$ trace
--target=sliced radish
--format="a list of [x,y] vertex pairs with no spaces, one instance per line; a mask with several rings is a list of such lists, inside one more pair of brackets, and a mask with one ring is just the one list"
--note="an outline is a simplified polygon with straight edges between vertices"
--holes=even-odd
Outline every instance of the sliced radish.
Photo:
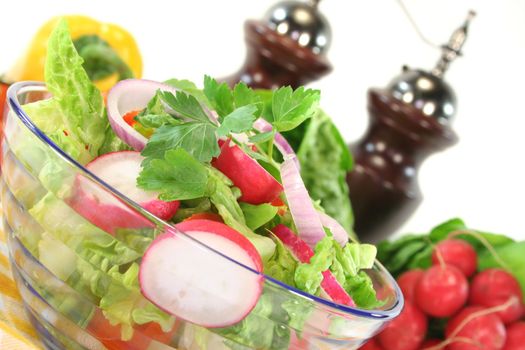
[[282,164],[280,172],[285,194],[288,202],[288,205],[298,232],[300,238],[312,248],[314,248],[318,241],[322,240],[325,236],[325,232],[318,213],[314,207],[310,197],[294,160],[296,157],[286,158]]
[[238,322],[248,315],[255,306],[262,291],[263,277],[258,272],[262,272],[262,260],[255,247],[241,234],[224,224],[208,220],[191,220],[175,225],[177,229],[226,256],[248,267],[256,272],[250,271],[218,254],[212,252],[179,233],[168,232],[157,237],[146,251],[140,266],[139,281],[143,295],[158,307],[175,316],[205,327],[226,327]]
[[109,122],[115,133],[127,144],[137,151],[141,151],[145,146],[147,142],[147,138],[142,135],[126,122],[123,117],[129,112],[141,110],[145,108],[150,100],[155,96],[157,90],[168,91],[174,93],[178,90],[173,87],[154,81],[142,79],[127,79],[119,82],[108,92],[107,99],[107,109]]
[[[314,251],[300,238],[284,225],[280,224],[275,227],[272,230],[276,237],[280,239],[283,243],[301,263],[309,263],[311,258],[314,256]],[[351,297],[339,283],[333,274],[328,269],[322,273],[323,277],[323,281],[321,283],[321,287],[331,300],[337,303],[354,307],[356,306]]]
[[220,155],[212,160],[212,165],[226,175],[241,191],[242,195],[238,200],[252,204],[260,204],[272,202],[279,196],[283,189],[280,183],[258,163],[244,152],[241,148],[231,142],[231,140],[224,141],[220,140],[219,143],[221,150]]
[[[158,193],[144,191],[136,186],[136,181],[141,169],[140,164],[144,158],[137,151],[123,151],[110,153],[100,156],[88,164],[86,168],[99,177],[108,184],[137,203],[160,219],[169,220],[175,215],[180,203],[176,201],[166,202],[157,199]],[[77,189],[69,203],[77,212],[92,223],[110,234],[114,234],[117,228],[131,228],[152,227],[153,225],[150,221],[130,209],[118,199],[83,176],[78,176],[77,181]]]

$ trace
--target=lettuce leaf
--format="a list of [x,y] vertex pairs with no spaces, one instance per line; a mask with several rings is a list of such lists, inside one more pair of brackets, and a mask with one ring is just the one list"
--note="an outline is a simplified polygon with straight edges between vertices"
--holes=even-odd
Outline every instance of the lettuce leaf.
[[87,163],[102,153],[121,150],[129,148],[113,133],[107,118],[102,95],[89,78],[82,65],[84,61],[77,52],[71,39],[69,30],[65,20],[61,20],[51,34],[48,43],[47,55],[45,67],[45,79],[47,88],[53,97],[49,99],[28,104],[22,107],[34,123],[54,141],[57,145],[82,164]]
[[294,278],[295,286],[300,289],[315,295],[319,295],[320,291],[320,285],[323,280],[322,272],[329,269],[334,275],[341,286],[348,292],[355,302],[357,306],[369,309],[381,306],[382,302],[378,300],[371,279],[363,270],[372,268],[376,255],[376,250],[375,246],[368,244],[349,243],[342,247],[334,240],[332,236],[327,236],[319,241],[314,249],[314,255],[308,264],[299,264],[295,271]]
[[322,111],[312,118],[305,132],[297,154],[301,164],[301,175],[312,199],[319,200],[326,213],[336,219],[346,230],[350,235],[355,236],[352,230],[354,220],[349,195],[349,190],[346,181],[347,172],[353,168],[353,160],[347,146],[337,128],[326,114]]
[[272,239],[255,233],[247,226],[242,209],[237,201],[237,197],[231,187],[231,181],[220,172],[210,167],[210,173],[208,181],[209,192],[209,197],[211,202],[216,208],[219,214],[222,218],[225,224],[242,234],[253,244],[261,256],[263,261],[267,261],[273,254],[275,250],[275,244]]

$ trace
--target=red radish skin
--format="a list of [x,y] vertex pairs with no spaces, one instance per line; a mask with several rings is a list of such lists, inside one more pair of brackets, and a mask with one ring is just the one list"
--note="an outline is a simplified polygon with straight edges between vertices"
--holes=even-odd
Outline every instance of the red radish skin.
[[383,350],[383,349],[376,340],[375,338],[372,338],[359,348],[361,350]]
[[158,236],[148,248],[142,260],[139,271],[139,281],[142,293],[147,299],[169,314],[204,327],[212,328],[229,326],[238,322],[245,318],[255,306],[262,291],[263,279],[260,273],[263,267],[261,258],[253,244],[244,236],[231,228],[221,223],[208,220],[190,220],[176,225],[175,227],[190,237],[210,247],[220,253],[252,269],[252,272],[218,254],[212,252],[179,232],[167,232]]
[[[123,151],[104,154],[88,164],[86,168],[117,190],[162,220],[170,220],[178,210],[180,203],[176,201],[165,202],[157,199],[158,194],[154,192],[147,192],[137,188],[136,181],[141,169],[140,165],[143,159],[139,152],[133,151]],[[79,175],[76,180],[76,190],[67,203],[78,213],[96,226],[113,235],[118,228],[133,228],[154,227],[152,223],[144,217],[130,209],[122,202],[104,190],[93,184],[86,178]]]
[[439,265],[440,261],[437,254],[439,254],[445,263],[456,267],[461,270],[466,277],[472,276],[477,271],[477,254],[473,247],[468,243],[462,240],[456,239],[447,239],[437,244],[432,255],[432,261],[434,265]]
[[499,312],[498,315],[506,325],[520,319],[524,313],[523,298],[522,292],[519,284],[515,278],[509,273],[501,269],[489,269],[479,273],[473,278],[470,289],[469,303],[473,305],[478,305],[486,307],[492,307],[504,304],[512,298],[515,302],[504,310]]
[[520,321],[522,322],[517,322],[507,327],[507,338],[503,350],[525,350],[525,321]]
[[469,288],[467,280],[463,273],[455,267],[450,265],[433,266],[428,269],[421,278],[415,289],[415,301],[419,308],[428,315],[436,317],[450,317],[462,308],[467,303]]
[[184,221],[174,226],[182,232],[192,232],[201,231],[210,232],[226,238],[241,247],[250,257],[255,265],[255,269],[260,273],[263,269],[263,263],[260,255],[255,247],[246,237],[228,226],[222,223],[212,220],[194,219],[196,220]]
[[428,324],[426,316],[413,304],[408,301],[406,301],[403,309],[399,316],[390,323],[387,326],[377,337],[381,346],[385,350],[417,350],[422,344],[427,332]]
[[[488,350],[501,350],[505,344],[506,338],[506,331],[503,323],[495,313],[487,314],[474,318],[465,324],[462,330],[456,331],[466,318],[475,313],[486,310],[479,306],[468,306],[461,311],[448,322],[445,333],[448,339],[460,338],[458,340],[451,343],[447,346],[447,350],[477,350],[481,349]],[[473,342],[460,341],[460,339],[468,339]]]
[[[272,232],[282,241],[284,245],[288,247],[297,259],[302,263],[309,263],[311,258],[314,256],[314,251],[309,246],[287,227],[284,225],[280,224],[272,229]],[[328,270],[323,272],[323,280],[321,283],[321,287],[332,300],[337,303],[350,306],[355,306],[355,304],[351,297],[338,282],[333,274]]]
[[423,350],[430,349],[436,346],[437,345],[441,344],[443,342],[442,340],[434,339],[428,339],[427,341],[426,339],[422,345],[421,349]]
[[240,189],[242,194],[239,200],[251,204],[258,204],[269,203],[275,200],[282,193],[283,189],[280,183],[260,165],[243,151],[240,147],[234,144],[229,139],[226,141],[219,140],[221,151],[220,155],[212,160],[211,164],[225,175],[232,181],[234,185]]
[[398,277],[397,281],[399,286],[403,293],[405,300],[414,301],[415,299],[415,292],[416,286],[424,275],[424,271],[421,269],[410,270],[405,272]]

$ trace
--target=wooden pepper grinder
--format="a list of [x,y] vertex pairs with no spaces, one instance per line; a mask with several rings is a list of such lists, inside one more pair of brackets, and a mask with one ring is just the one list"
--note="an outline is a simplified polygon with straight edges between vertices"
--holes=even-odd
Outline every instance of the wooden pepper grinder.
[[278,3],[269,10],[262,20],[248,20],[245,24],[245,31],[247,47],[247,56],[243,67],[236,73],[222,80],[232,86],[241,80],[253,88],[259,88],[272,89],[288,85],[294,88],[308,83],[321,77],[331,71],[331,67],[325,55],[331,39],[331,29],[326,19],[318,10],[319,0],[310,2],[294,1],[286,1]]
[[435,152],[445,149],[457,142],[457,136],[451,128],[451,121],[456,111],[456,97],[452,88],[443,80],[443,76],[452,61],[461,54],[461,49],[466,39],[468,27],[474,13],[470,13],[465,23],[453,33],[447,45],[442,46],[442,55],[435,68],[430,72],[404,67],[403,72],[384,89],[370,89],[368,93],[368,106],[370,122],[367,133],[356,143],[349,146],[355,158],[355,169],[346,176],[350,191],[350,196],[355,217],[355,231],[361,240],[375,243],[391,234],[407,220],[422,201],[422,196],[417,179],[418,169],[426,157]]

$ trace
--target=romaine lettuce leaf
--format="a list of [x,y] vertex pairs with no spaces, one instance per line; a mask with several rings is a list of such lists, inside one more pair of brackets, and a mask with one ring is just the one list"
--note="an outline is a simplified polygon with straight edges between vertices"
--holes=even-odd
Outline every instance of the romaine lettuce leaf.
[[230,180],[217,170],[210,168],[210,173],[208,183],[210,201],[211,201],[226,224],[240,233],[250,240],[260,254],[263,261],[267,261],[273,254],[275,250],[275,242],[270,238],[254,233],[246,224],[243,212],[232,189]]
[[250,229],[255,230],[262,226],[274,218],[278,211],[278,207],[271,205],[266,203],[258,205],[254,205],[242,202],[241,201],[240,206],[244,214],[246,224]]
[[326,213],[336,219],[351,235],[355,236],[352,230],[353,224],[353,216],[349,196],[349,190],[346,181],[347,172],[353,167],[353,161],[347,146],[336,127],[327,115],[322,111],[312,118],[307,128],[297,154],[301,164],[301,175],[312,199],[319,200]]

